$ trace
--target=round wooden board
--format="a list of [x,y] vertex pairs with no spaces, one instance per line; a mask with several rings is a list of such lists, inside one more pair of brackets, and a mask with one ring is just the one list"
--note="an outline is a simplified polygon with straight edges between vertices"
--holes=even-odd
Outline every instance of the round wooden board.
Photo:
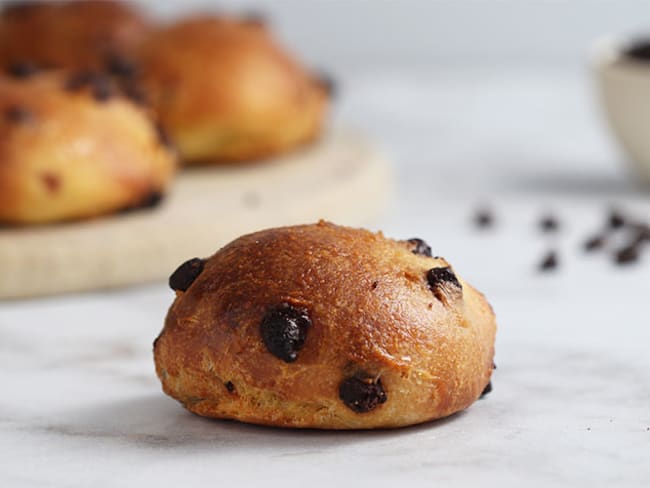
[[377,215],[390,192],[391,178],[389,167],[379,153],[358,133],[339,130],[331,133],[309,149],[272,161],[241,167],[208,167],[184,170],[179,176],[171,193],[162,205],[157,208],[82,222],[46,226],[0,229],[0,298],[17,298],[115,287],[165,279],[183,261],[194,256],[208,256],[239,235],[270,227],[312,222],[321,218],[348,225],[364,225]]

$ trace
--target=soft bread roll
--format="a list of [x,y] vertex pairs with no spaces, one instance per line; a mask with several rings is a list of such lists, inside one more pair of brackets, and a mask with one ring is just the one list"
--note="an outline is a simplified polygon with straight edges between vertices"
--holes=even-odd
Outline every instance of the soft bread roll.
[[165,392],[199,415],[274,426],[329,429],[360,429],[400,427],[443,417],[468,407],[488,388],[492,371],[496,325],[493,310],[482,295],[456,275],[445,259],[431,257],[431,250],[422,240],[395,241],[373,233],[322,222],[312,225],[271,229],[238,238],[206,260],[195,258],[178,267],[169,281],[177,296],[167,315],[164,329],[154,344],[155,366]]
[[173,176],[176,165],[176,155],[161,139],[161,133],[144,110],[119,94],[114,83],[108,78],[90,73],[68,74],[60,72],[48,72],[17,78],[0,76],[0,222],[16,224],[43,223],[89,217],[134,207],[154,205],[163,196]]
[[123,71],[123,59],[128,58],[149,30],[148,23],[135,8],[124,3],[110,0],[75,0],[47,2],[14,2],[0,9],[0,66],[11,69],[24,63],[29,63],[44,67],[76,69],[105,69]]
[[188,163],[236,162],[266,157],[285,152],[311,140],[319,135],[328,103],[329,93],[327,84],[307,72],[278,46],[262,23],[255,21],[222,17],[197,17],[160,29],[143,44],[139,56],[144,78],[155,108],[179,150],[182,158]]

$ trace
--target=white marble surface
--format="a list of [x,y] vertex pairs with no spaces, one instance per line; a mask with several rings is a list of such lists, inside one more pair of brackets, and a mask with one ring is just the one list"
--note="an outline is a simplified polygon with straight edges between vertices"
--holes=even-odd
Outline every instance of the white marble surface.
[[[152,366],[151,344],[173,295],[163,285],[0,304],[0,487],[224,486],[314,486],[340,484],[383,486],[647,486],[650,482],[650,251],[641,265],[620,270],[604,255],[584,256],[579,247],[585,235],[597,227],[609,203],[619,203],[650,220],[650,196],[634,189],[598,120],[585,72],[508,72],[497,74],[467,72],[403,77],[376,74],[350,77],[337,116],[364,128],[377,137],[396,162],[398,197],[389,213],[376,225],[395,237],[423,237],[463,275],[486,293],[497,312],[499,325],[493,393],[464,412],[444,421],[396,431],[338,433],[285,431],[203,419],[190,414],[162,394]],[[500,222],[492,232],[479,233],[469,225],[469,216],[479,201],[491,201]],[[534,269],[543,251],[553,246],[560,250],[562,263],[557,273],[541,276]],[[545,210],[554,210],[564,226],[558,236],[541,236],[533,224]]]

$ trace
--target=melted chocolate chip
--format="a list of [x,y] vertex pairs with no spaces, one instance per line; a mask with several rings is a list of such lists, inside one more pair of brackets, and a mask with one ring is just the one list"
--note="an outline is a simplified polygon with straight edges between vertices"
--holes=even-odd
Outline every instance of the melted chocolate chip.
[[386,402],[387,396],[384,390],[380,379],[375,379],[368,377],[362,377],[355,376],[344,379],[339,386],[339,398],[351,409],[357,413],[364,413],[372,411],[378,406]]
[[601,235],[597,235],[590,238],[585,242],[583,246],[585,251],[589,252],[601,249],[605,246],[606,240],[605,236]]
[[288,363],[295,361],[297,358],[297,353],[304,345],[306,338],[307,331],[311,325],[311,321],[306,310],[296,308],[288,304],[284,304],[273,309],[266,314],[263,319],[260,326],[262,340],[269,351],[278,358]]
[[90,88],[92,94],[95,99],[100,102],[104,102],[110,99],[114,94],[112,83],[110,78],[100,73],[89,71],[82,71],[74,74],[67,79],[65,83],[65,89],[72,92],[78,91],[85,88]]
[[474,222],[477,227],[482,229],[492,227],[494,223],[494,215],[488,210],[484,209],[476,212],[474,218]]
[[109,73],[120,78],[131,79],[137,76],[138,72],[138,67],[132,60],[127,58],[122,55],[114,53],[107,56],[105,63],[106,68]]
[[162,192],[158,191],[152,191],[142,200],[138,206],[138,208],[154,208],[158,206],[163,201],[165,196]]
[[427,257],[431,257],[432,255],[431,247],[423,240],[418,238],[412,238],[408,240],[408,243],[412,245],[412,253],[418,255],[426,256]]
[[6,109],[4,114],[7,121],[11,123],[18,124],[28,123],[34,119],[33,113],[25,107],[19,106],[11,106]]
[[29,62],[20,62],[12,64],[8,67],[6,71],[9,76],[16,78],[23,79],[28,78],[39,72],[40,68],[36,64]]
[[50,173],[43,173],[41,176],[41,180],[43,184],[50,193],[56,193],[60,189],[61,183],[60,179],[57,175]]
[[447,296],[450,291],[462,291],[462,286],[461,284],[450,267],[441,267],[439,268],[432,268],[427,272],[426,277],[428,285],[436,298],[440,301],[446,304],[448,300]]
[[549,251],[543,258],[538,267],[539,270],[544,272],[553,270],[558,267],[559,263],[557,255],[555,251]]
[[132,83],[121,85],[122,93],[129,99],[133,102],[138,105],[144,106],[148,105],[149,101],[147,96],[145,92],[139,86]]
[[371,285],[371,289],[374,290],[378,287],[378,281],[374,281]]
[[168,133],[162,124],[156,122],[155,128],[159,141],[165,148],[173,149],[174,147],[173,143]]
[[233,383],[230,381],[229,381],[224,384],[224,385],[226,389],[229,393],[233,393],[235,391],[235,387]]
[[544,232],[556,232],[559,228],[559,223],[557,219],[553,216],[549,215],[542,218],[539,223],[540,229]]
[[484,397],[491,392],[492,392],[492,388],[493,389],[491,381],[486,385],[486,386],[481,394],[480,398],[482,398]]
[[615,252],[614,256],[616,264],[623,265],[630,264],[638,261],[640,256],[640,250],[638,244],[632,244],[624,247]]
[[185,292],[202,272],[204,268],[204,261],[199,258],[193,258],[180,265],[172,274],[169,279],[169,285],[172,290]]
[[625,55],[630,58],[641,61],[650,61],[650,40],[642,39],[644,40],[639,40],[627,48],[624,52]]

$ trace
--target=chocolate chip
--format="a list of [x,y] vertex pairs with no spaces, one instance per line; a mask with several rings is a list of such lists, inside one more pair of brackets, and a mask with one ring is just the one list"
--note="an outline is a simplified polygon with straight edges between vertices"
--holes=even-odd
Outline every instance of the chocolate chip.
[[477,211],[474,217],[474,221],[475,225],[479,228],[488,228],[493,226],[494,222],[494,215],[488,210],[485,209]]
[[107,56],[105,63],[106,68],[109,73],[117,77],[122,78],[131,79],[137,76],[138,72],[138,67],[133,61],[120,54],[112,53]]
[[640,256],[639,247],[637,244],[631,244],[624,247],[615,252],[614,256],[616,264],[623,265],[630,264],[638,261]]
[[637,41],[628,47],[624,52],[625,56],[636,60],[643,61],[650,61],[650,40],[643,39]]
[[306,310],[297,308],[285,303],[269,311],[264,317],[261,323],[260,328],[262,339],[269,352],[278,358],[288,363],[295,361],[297,358],[297,353],[304,345],[306,338],[307,331],[311,325],[311,321]]
[[231,381],[227,381],[224,385],[227,390],[229,393],[233,393],[235,391],[235,387],[233,383]]
[[168,133],[162,124],[156,122],[155,127],[159,142],[166,148],[173,149],[174,147],[173,143]]
[[104,102],[110,99],[114,94],[112,82],[110,78],[100,73],[89,71],[83,71],[74,74],[67,79],[65,83],[65,89],[72,92],[78,91],[85,88],[90,88],[92,94],[95,99],[100,102]]
[[98,77],[91,86],[93,96],[97,101],[101,102],[105,102],[109,100],[114,94],[113,88],[110,79],[103,77]]
[[598,250],[604,247],[606,240],[605,236],[599,235],[590,238],[585,242],[583,246],[585,251],[589,252],[593,251]]
[[163,201],[165,196],[162,192],[158,191],[152,191],[142,200],[138,206],[140,208],[153,208],[158,206]]
[[162,333],[155,338],[152,345],[154,350],[156,347],[158,342],[162,335]]
[[335,97],[339,92],[339,87],[337,82],[330,74],[323,72],[319,72],[314,75],[319,85],[324,89],[328,96]]
[[378,287],[378,281],[374,281],[371,285],[371,289],[374,290]]
[[43,173],[41,176],[41,180],[46,188],[50,193],[54,193],[58,192],[59,188],[60,188],[61,184],[60,178],[56,175],[51,173]]
[[608,218],[608,224],[609,228],[614,229],[619,229],[626,225],[626,219],[624,215],[615,209],[611,209]]
[[0,8],[0,12],[2,15],[15,16],[25,16],[37,11],[40,8],[47,4],[48,2],[40,1],[9,0],[11,1],[5,1]]
[[455,291],[462,291],[462,286],[454,273],[450,267],[431,268],[426,275],[428,285],[436,298],[440,301],[446,304],[448,303],[448,293]]
[[559,223],[557,219],[553,216],[544,216],[540,221],[540,229],[544,232],[556,232],[559,228]]
[[121,86],[122,93],[131,101],[138,105],[144,106],[148,105],[149,101],[147,96],[143,89],[137,85],[132,83],[128,83]]
[[495,370],[497,369],[497,366],[493,360],[492,365],[492,369]]
[[480,398],[483,398],[493,390],[491,380],[486,386],[482,392],[480,396]]
[[418,255],[426,256],[427,257],[431,257],[432,255],[431,247],[423,240],[418,238],[412,238],[407,241],[412,247],[412,253]]
[[204,268],[204,261],[199,258],[193,258],[180,265],[172,274],[169,279],[169,285],[172,290],[185,292],[202,272]]
[[19,124],[28,123],[34,119],[33,113],[29,110],[22,106],[18,106],[14,105],[7,108],[4,113],[6,120],[11,123]]
[[9,76],[16,78],[23,79],[28,78],[39,72],[40,68],[36,64],[26,61],[12,64],[8,67],[6,71]]
[[540,271],[546,272],[547,271],[553,270],[557,268],[559,264],[557,253],[554,251],[549,251],[543,258],[538,267]]
[[370,377],[365,377],[354,376],[344,379],[339,386],[339,398],[351,409],[357,413],[365,413],[374,410],[377,406],[386,402],[387,396],[384,390],[380,379],[374,379]]

